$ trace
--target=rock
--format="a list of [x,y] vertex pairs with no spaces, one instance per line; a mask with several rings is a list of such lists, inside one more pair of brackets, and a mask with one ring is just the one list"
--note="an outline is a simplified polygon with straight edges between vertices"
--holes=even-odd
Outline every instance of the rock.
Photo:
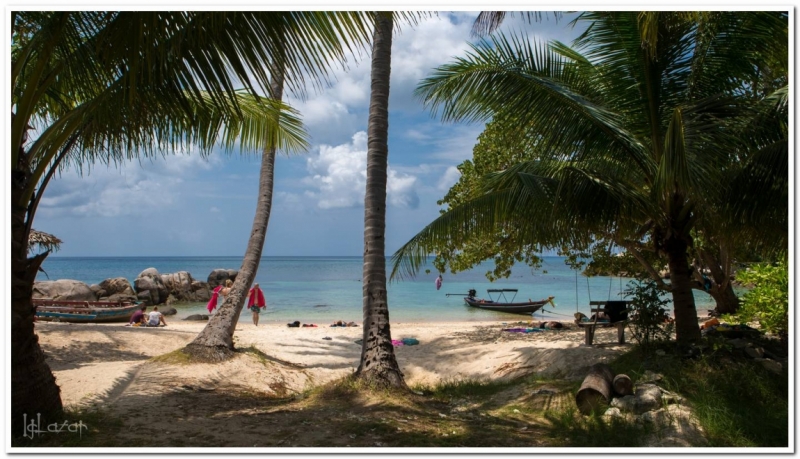
[[106,295],[98,295],[98,297],[103,296],[122,295],[135,296],[136,294],[129,281],[123,277],[106,279],[99,284],[100,288],[106,291]]
[[661,390],[656,386],[652,384],[643,384],[636,387],[634,395],[630,395],[613,399],[610,406],[618,408],[624,412],[628,412],[636,414],[640,414],[661,408]]
[[194,314],[182,319],[184,320],[197,321],[208,320],[210,316],[203,314]]
[[756,358],[755,360],[761,363],[762,366],[773,373],[780,374],[782,373],[782,365],[774,360],[768,359],[764,359]]
[[76,280],[64,279],[60,279],[62,280],[34,282],[33,293],[32,298],[48,298],[65,300],[70,301],[97,301],[96,295],[87,284]]
[[209,275],[207,281],[209,289],[213,290],[216,286],[224,284],[226,280],[230,279],[231,281],[235,281],[238,274],[238,270],[228,269],[214,269]]
[[189,301],[194,300],[192,285],[194,280],[189,272],[185,271],[181,271],[174,273],[162,274],[161,278],[170,295],[174,296],[176,301]]
[[728,340],[728,343],[734,346],[734,348],[739,349],[743,349],[749,346],[752,346],[752,343],[744,339],[740,338],[734,338],[736,339],[732,339]]
[[654,372],[650,370],[646,370],[643,375],[639,379],[639,383],[650,383],[659,381],[664,378],[662,375]]
[[750,357],[755,359],[756,358],[763,358],[764,356],[764,352],[763,348],[757,347],[745,347],[744,349],[746,354]]
[[623,415],[619,408],[613,407],[607,409],[603,415],[605,417],[623,417]]
[[211,297],[211,288],[210,290],[207,282],[198,281],[194,281],[191,286],[192,291],[194,295],[195,301],[202,302],[208,302]]
[[177,310],[173,307],[167,307],[158,310],[162,313],[162,314],[166,316],[175,315],[177,314]]
[[[150,295],[148,303],[153,305],[162,304],[168,299],[169,292],[157,270],[154,268],[148,268],[140,273],[134,281],[134,288],[138,295],[145,291],[149,291]],[[140,295],[139,299],[143,299]]]
[[665,356],[666,354],[665,350],[659,349],[655,351],[655,354],[659,356]]
[[118,293],[110,296],[104,297],[99,298],[100,301],[117,302],[134,302],[138,301],[138,296],[131,294],[132,295]]

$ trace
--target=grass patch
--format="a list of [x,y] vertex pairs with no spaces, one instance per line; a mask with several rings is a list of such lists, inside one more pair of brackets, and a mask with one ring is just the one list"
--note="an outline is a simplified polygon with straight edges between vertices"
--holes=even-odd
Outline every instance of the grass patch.
[[150,361],[154,362],[170,364],[183,365],[189,365],[197,362],[195,360],[190,354],[186,353],[181,349],[177,349],[177,350],[151,358]]
[[574,407],[566,410],[547,412],[544,417],[550,422],[549,433],[551,438],[555,440],[555,446],[566,447],[638,447],[643,446],[642,442],[650,432],[651,428],[646,424],[637,424],[618,418],[603,418],[599,416],[581,416]]
[[[83,447],[105,447],[126,446],[118,444],[117,434],[123,426],[122,420],[112,416],[103,410],[76,408],[66,408],[62,418],[59,422],[60,432],[44,432],[38,435],[34,434],[32,438],[14,434],[12,438],[12,446],[23,448]],[[48,430],[48,426],[44,425],[38,427],[43,431]],[[80,428],[78,422],[87,427]],[[67,426],[62,425],[67,420]],[[72,424],[72,431],[69,430]]]
[[483,399],[488,398],[510,387],[520,384],[522,380],[517,381],[505,380],[492,381],[488,380],[458,379],[448,379],[433,385],[423,384],[411,386],[412,391],[430,396],[439,401],[446,402],[456,398],[474,398]]
[[611,364],[617,373],[626,373],[635,380],[648,369],[663,375],[664,379],[659,385],[684,397],[692,409],[703,429],[710,446],[719,447],[787,447],[789,438],[788,376],[785,370],[779,375],[766,370],[757,362],[743,355],[742,351],[734,349],[730,346],[716,341],[706,341],[706,353],[695,359],[684,359],[676,348],[665,347],[666,355],[656,358],[644,356],[635,351],[622,356]]

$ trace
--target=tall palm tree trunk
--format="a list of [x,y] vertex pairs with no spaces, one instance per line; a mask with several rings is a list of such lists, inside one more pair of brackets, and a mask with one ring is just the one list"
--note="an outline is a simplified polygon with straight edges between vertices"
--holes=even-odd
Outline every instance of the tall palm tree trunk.
[[691,274],[687,252],[688,244],[686,240],[674,234],[666,239],[664,247],[667,253],[672,291],[676,330],[676,339],[678,343],[687,344],[699,340],[701,336],[697,316],[697,312],[693,294]]
[[[216,314],[211,317],[207,325],[195,339],[185,347],[184,351],[196,359],[214,362],[225,360],[233,356],[234,347],[233,336],[250,286],[255,279],[261,258],[270,216],[274,184],[274,172],[276,148],[272,147],[263,152],[259,178],[259,192],[253,224],[245,255],[239,272],[229,294]],[[284,80],[284,67],[280,64],[273,74],[271,84],[271,96],[276,100],[282,100]]]
[[392,387],[407,387],[396,360],[391,339],[386,280],[385,241],[386,194],[388,159],[388,104],[390,81],[393,18],[391,13],[376,13],[371,71],[371,91],[368,126],[367,174],[366,182],[363,284],[363,310],[364,316],[362,350],[360,363],[355,376],[380,385]]
[[[12,401],[11,420],[12,435],[16,436],[21,434],[25,415],[31,420],[41,413],[42,421],[57,420],[63,409],[60,390],[40,348],[34,328],[34,314],[32,303],[33,286],[37,272],[48,252],[28,258],[27,254],[29,231],[26,221],[27,209],[20,202],[23,190],[30,175],[26,170],[17,169],[12,171],[11,248],[11,378]],[[24,151],[19,154],[24,158]]]

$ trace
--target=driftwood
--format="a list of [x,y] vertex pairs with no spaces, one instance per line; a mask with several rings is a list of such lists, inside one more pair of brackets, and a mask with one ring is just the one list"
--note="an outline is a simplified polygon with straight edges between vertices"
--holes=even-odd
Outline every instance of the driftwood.
[[628,376],[623,374],[620,374],[615,376],[612,383],[613,389],[616,394],[620,396],[632,395],[634,393],[632,380]]
[[576,395],[576,403],[579,410],[582,414],[586,415],[598,410],[604,410],[608,407],[613,395],[613,389],[612,382],[614,378],[614,374],[611,368],[606,364],[599,363],[592,366],[589,373],[584,380],[579,390]]

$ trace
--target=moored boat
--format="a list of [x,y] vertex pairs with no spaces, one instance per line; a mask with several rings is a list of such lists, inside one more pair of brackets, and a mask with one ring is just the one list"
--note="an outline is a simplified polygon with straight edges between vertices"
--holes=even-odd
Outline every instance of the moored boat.
[[[490,289],[486,291],[488,292],[490,300],[475,298],[475,290],[470,290],[469,294],[464,299],[465,303],[470,306],[482,309],[502,312],[522,314],[530,314],[536,312],[549,303],[552,305],[553,296],[540,300],[530,300],[523,302],[513,302],[518,290],[516,289]],[[505,294],[514,292],[514,295],[510,301],[506,299]],[[491,297],[493,293],[497,295],[496,300]]]
[[113,302],[71,301],[64,300],[42,299],[32,299],[36,312],[36,320],[47,321],[56,321],[78,323],[125,322],[130,320],[131,315],[141,307],[139,303],[127,301]]

